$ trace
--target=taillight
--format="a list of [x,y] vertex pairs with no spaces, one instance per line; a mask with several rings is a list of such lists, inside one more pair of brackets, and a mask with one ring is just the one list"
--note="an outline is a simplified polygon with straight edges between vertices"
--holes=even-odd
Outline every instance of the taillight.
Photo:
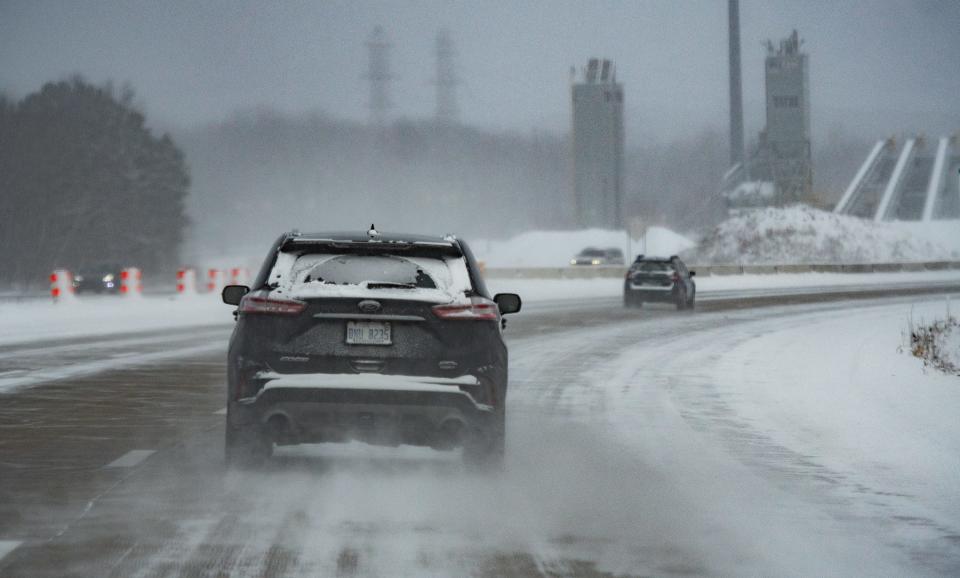
[[300,313],[305,309],[307,304],[305,302],[293,299],[277,298],[271,298],[251,295],[247,295],[242,299],[238,310],[243,313],[261,314],[295,315]]
[[469,303],[465,303],[438,305],[432,308],[433,312],[437,317],[442,319],[479,320],[497,320],[499,315],[498,306],[494,302],[482,298],[472,297]]
[[254,396],[259,390],[262,382],[256,379],[257,373],[262,370],[262,367],[246,361],[241,357],[234,373],[235,377],[233,395],[233,399],[237,400],[248,397]]

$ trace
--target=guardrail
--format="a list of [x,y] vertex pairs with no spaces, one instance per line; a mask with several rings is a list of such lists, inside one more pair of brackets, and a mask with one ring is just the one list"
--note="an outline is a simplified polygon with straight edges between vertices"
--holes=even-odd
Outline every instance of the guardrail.
[[[960,262],[949,261],[860,264],[799,264],[775,265],[688,265],[688,269],[696,271],[697,276],[760,274],[799,273],[867,273],[890,272],[911,272],[960,270]],[[486,267],[485,276],[489,278],[570,279],[605,278],[621,278],[625,275],[626,267],[614,266],[570,266],[566,267],[528,267],[506,268]]]

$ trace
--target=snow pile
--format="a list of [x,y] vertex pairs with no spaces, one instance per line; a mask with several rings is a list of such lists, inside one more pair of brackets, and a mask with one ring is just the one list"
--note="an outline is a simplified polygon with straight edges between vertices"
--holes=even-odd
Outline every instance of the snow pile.
[[746,181],[741,183],[732,190],[724,194],[728,201],[738,207],[763,206],[769,203],[776,193],[776,188],[774,183],[767,181]]
[[939,245],[950,251],[955,255],[960,255],[960,220],[935,220],[926,222],[916,221],[898,221],[889,223],[890,227],[907,233],[920,240],[927,241],[935,245]]
[[[946,260],[960,258],[960,250],[951,250],[938,243],[920,238],[896,223],[873,222],[854,217],[827,212],[801,205],[782,208],[767,208],[744,212],[723,222],[707,236],[689,258],[698,263],[746,264],[841,263],[874,263]],[[960,236],[960,229],[954,234]]]
[[650,227],[644,239],[632,239],[628,242],[626,232],[601,229],[591,229],[571,231],[531,231],[503,241],[476,240],[470,241],[470,245],[479,260],[484,261],[487,267],[561,267],[568,266],[572,257],[587,247],[621,249],[630,260],[638,253],[654,254],[668,256],[693,247],[695,243],[684,236],[662,227]]
[[945,373],[960,375],[960,320],[949,315],[945,318],[929,323],[922,323],[916,326],[911,319],[908,334],[908,347],[912,355],[923,360],[925,366],[931,366]]

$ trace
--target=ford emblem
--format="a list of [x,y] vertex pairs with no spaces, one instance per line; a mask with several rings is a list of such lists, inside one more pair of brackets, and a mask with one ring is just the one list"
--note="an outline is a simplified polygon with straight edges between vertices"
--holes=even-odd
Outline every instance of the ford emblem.
[[367,314],[372,314],[380,312],[382,307],[378,301],[372,300],[363,300],[358,303],[358,307],[361,312]]

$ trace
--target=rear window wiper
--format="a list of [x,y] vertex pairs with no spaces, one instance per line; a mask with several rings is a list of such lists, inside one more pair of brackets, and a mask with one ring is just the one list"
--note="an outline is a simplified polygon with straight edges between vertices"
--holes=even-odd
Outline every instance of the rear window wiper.
[[366,287],[370,289],[413,289],[417,287],[415,284],[408,283],[390,282],[384,282],[371,282],[367,283]]

